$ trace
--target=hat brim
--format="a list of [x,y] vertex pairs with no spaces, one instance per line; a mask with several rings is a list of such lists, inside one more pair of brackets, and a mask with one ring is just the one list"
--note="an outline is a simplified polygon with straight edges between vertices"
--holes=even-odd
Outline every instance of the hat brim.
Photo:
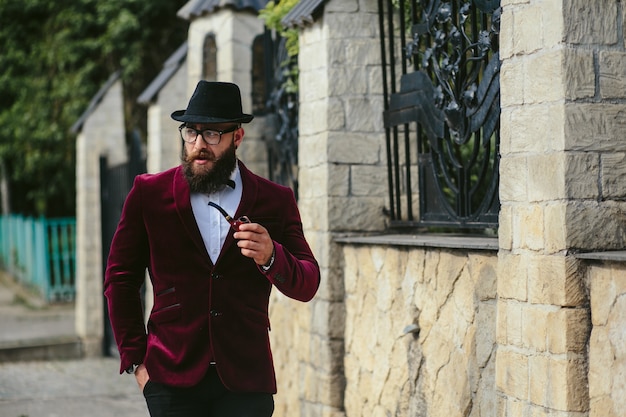
[[174,111],[171,115],[172,119],[183,122],[190,123],[208,124],[213,123],[249,123],[255,116],[247,114],[242,114],[241,117],[235,118],[229,118],[229,119],[213,117],[197,115],[193,115],[185,114],[185,110]]

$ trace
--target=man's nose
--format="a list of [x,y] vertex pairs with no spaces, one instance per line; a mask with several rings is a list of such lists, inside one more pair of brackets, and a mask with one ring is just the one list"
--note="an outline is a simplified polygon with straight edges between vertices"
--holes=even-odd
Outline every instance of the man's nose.
[[199,132],[197,132],[196,140],[195,140],[194,144],[194,148],[198,149],[207,148],[208,146],[208,144],[204,139],[203,135]]

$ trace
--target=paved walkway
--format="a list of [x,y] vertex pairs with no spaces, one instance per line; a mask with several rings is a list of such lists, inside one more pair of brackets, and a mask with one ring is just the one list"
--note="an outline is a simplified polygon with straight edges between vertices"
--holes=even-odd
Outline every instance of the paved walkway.
[[[129,375],[119,375],[117,358],[64,359],[54,359],[60,350],[51,350],[47,360],[23,360],[32,352],[33,346],[43,346],[47,344],[61,346],[63,342],[77,339],[74,329],[74,311],[72,305],[47,306],[17,287],[0,272],[0,352],[10,351],[13,355],[5,356],[0,365],[0,417],[148,417],[146,405],[133,377]],[[7,357],[17,359],[7,361]]]

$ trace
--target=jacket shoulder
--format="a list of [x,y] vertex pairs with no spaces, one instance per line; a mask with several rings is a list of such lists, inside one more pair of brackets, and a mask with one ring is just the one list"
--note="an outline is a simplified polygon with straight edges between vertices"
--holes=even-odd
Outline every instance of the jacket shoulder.
[[165,171],[160,172],[156,173],[147,173],[141,174],[135,177],[135,182],[137,182],[148,185],[153,184],[157,184],[165,182],[171,182],[176,175],[182,175],[181,168],[180,166],[172,168]]

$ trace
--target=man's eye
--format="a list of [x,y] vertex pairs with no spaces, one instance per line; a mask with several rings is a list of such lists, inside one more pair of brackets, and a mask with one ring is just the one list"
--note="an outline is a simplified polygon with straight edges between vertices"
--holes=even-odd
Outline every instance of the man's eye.
[[219,136],[219,132],[214,131],[210,130],[206,130],[203,132],[203,136],[208,137],[217,137]]

